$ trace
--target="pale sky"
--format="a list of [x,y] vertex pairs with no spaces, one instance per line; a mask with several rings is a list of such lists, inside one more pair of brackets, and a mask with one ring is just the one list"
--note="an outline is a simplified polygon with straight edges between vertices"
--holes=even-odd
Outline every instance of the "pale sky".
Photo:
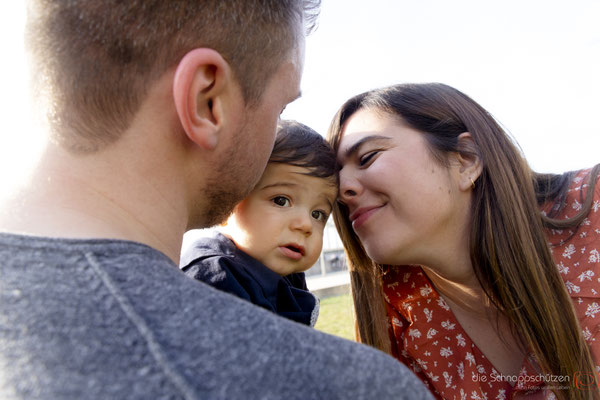
[[453,86],[471,96],[496,117],[511,133],[521,146],[532,167],[537,170],[556,172],[588,167],[600,162],[600,22],[600,0],[555,1],[551,0],[425,0],[411,1],[389,0],[323,0],[319,29],[308,38],[305,71],[302,87],[303,97],[286,109],[282,117],[296,119],[324,133],[338,107],[349,97],[371,88],[405,82],[441,82]]
[[[475,0],[426,0],[412,1],[390,0],[323,0],[318,30],[307,40],[306,63],[302,87],[303,97],[288,107],[282,117],[299,120],[324,134],[335,111],[347,98],[371,88],[403,82],[442,82],[453,86],[471,96],[495,116],[514,135],[535,170],[558,172],[592,166],[600,161],[600,127],[597,122],[600,111],[600,3],[596,0],[555,1],[551,0],[511,0],[497,1]],[[42,140],[33,127],[31,113],[27,110],[26,69],[22,47],[23,6],[19,0],[0,3],[0,48],[3,54],[0,77],[0,115],[3,125],[0,137],[0,180],[2,186],[22,180],[26,165],[36,156]]]

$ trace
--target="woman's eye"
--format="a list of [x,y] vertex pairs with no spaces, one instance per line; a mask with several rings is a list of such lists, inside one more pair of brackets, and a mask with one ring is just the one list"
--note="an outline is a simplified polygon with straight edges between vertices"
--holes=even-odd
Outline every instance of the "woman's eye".
[[312,211],[312,217],[317,220],[322,221],[326,221],[328,217],[328,214],[322,211],[316,210],[314,211]]
[[362,166],[366,165],[377,153],[378,155],[378,151],[375,151],[367,153],[359,159],[359,165]]
[[277,205],[282,207],[286,207],[290,205],[290,200],[283,196],[277,196],[272,199],[272,202]]

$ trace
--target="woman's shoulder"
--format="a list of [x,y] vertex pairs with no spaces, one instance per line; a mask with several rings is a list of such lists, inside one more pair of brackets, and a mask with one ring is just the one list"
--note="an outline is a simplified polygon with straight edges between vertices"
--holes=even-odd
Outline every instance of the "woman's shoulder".
[[[589,207],[585,216],[577,226],[556,229],[548,228],[546,232],[554,260],[571,296],[579,298],[599,298],[600,294],[597,288],[600,276],[600,186],[598,182],[599,178],[591,168],[573,173],[561,212],[555,219],[567,219],[576,217],[583,210]],[[594,190],[592,198],[587,200],[586,204],[587,195],[590,189]]]
[[567,201],[571,203],[571,208],[575,210],[579,209],[586,197],[588,190],[594,190],[592,197],[598,204],[600,196],[600,187],[597,182],[600,180],[600,167],[595,167],[576,171],[574,172],[567,193]]
[[544,213],[548,213],[552,208],[561,210],[552,218],[559,219],[567,219],[575,216],[585,207],[588,191],[593,188],[592,201],[590,212],[597,212],[600,205],[600,185],[597,184],[600,179],[600,166],[565,173],[570,178],[565,182],[566,188],[564,199],[561,199],[559,204],[555,201],[546,205],[542,209]]

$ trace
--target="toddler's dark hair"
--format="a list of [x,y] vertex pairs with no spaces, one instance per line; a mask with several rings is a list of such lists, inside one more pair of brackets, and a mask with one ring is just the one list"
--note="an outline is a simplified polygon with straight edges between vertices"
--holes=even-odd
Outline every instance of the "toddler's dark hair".
[[281,163],[288,164],[309,169],[308,175],[323,178],[331,178],[336,179],[336,157],[334,151],[326,141],[325,138],[309,127],[296,121],[290,120],[281,120],[278,125],[277,134],[273,150],[268,163]]

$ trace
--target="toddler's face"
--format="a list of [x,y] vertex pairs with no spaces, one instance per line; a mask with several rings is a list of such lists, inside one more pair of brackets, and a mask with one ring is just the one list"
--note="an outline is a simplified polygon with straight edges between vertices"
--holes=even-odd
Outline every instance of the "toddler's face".
[[307,270],[316,263],[321,251],[324,227],[337,195],[337,188],[331,180],[305,175],[309,169],[278,163],[269,163],[261,179],[254,190],[235,209],[228,222],[228,230],[237,247],[255,258],[280,275],[286,275]]

